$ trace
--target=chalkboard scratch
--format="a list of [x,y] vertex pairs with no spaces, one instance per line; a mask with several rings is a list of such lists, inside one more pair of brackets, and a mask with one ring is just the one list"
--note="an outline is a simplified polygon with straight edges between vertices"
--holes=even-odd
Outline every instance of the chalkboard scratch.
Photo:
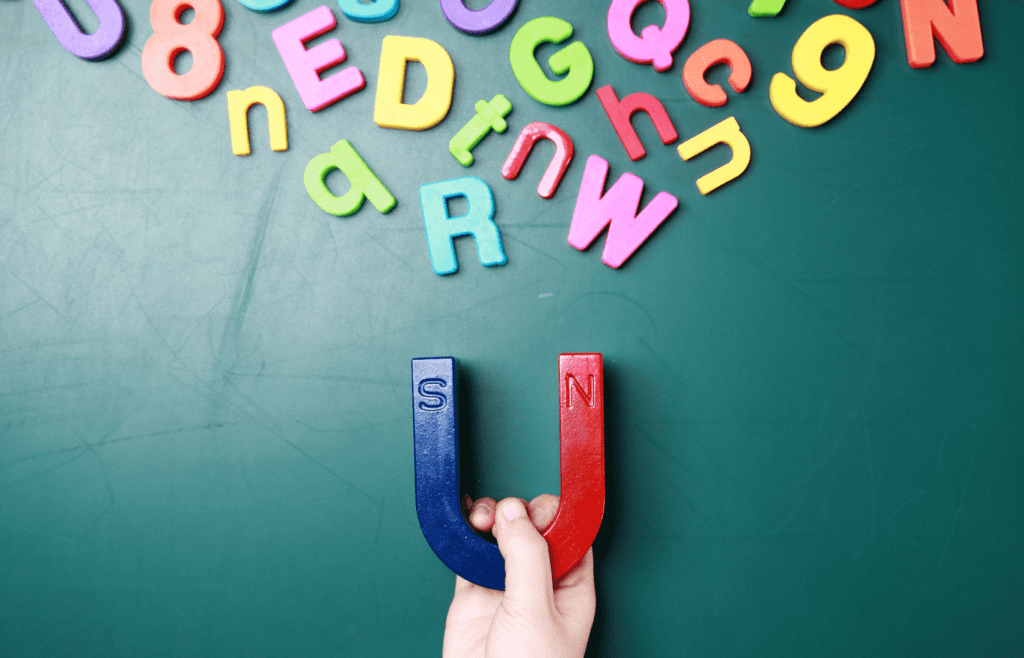
[[893,519],[905,508],[912,502],[922,495],[926,491],[923,489],[917,493],[909,498],[902,504],[899,506],[895,512],[889,516],[885,522],[886,525],[890,525]]
[[379,510],[378,520],[375,533],[375,537],[374,544],[379,546],[385,510],[384,501],[383,496],[380,501]]
[[33,645],[25,648],[15,654],[11,654],[10,658],[15,658],[32,654],[38,655],[38,650],[45,646],[54,642],[83,627],[87,626],[87,622],[81,622],[69,626]]
[[541,255],[553,261],[560,266],[560,269],[565,270],[565,266],[562,259],[553,256],[547,252],[528,243],[518,237],[514,232],[507,228],[505,228],[503,235],[506,242],[512,242],[516,244],[521,245],[532,251]]
[[960,514],[963,508],[964,502],[971,478],[977,454],[977,442],[975,442],[973,448],[971,460],[968,466],[967,474],[965,478],[958,506],[954,515],[948,535],[943,549],[938,559],[939,563],[942,564],[945,556],[957,527]]
[[242,327],[252,298],[255,277],[278,191],[283,168],[280,167],[273,181],[267,188],[256,217],[257,221],[256,228],[247,258],[247,265],[239,282],[235,307],[228,316],[220,348],[219,360],[222,370],[229,368],[225,358],[230,351],[231,365],[235,365],[239,357]]
[[826,211],[835,204],[840,201],[872,179],[884,172],[884,168],[888,163],[896,158],[905,154],[930,145],[930,142],[926,142],[890,155],[882,160],[875,168],[872,172],[858,182],[852,185],[838,195],[822,208],[822,212]]
[[688,390],[680,377],[676,373],[669,365],[667,361],[662,357],[644,340],[639,336],[635,336],[636,340],[644,347],[668,375],[673,382],[682,390]]
[[718,530],[713,523],[690,501],[671,479],[667,479],[666,483],[677,495],[681,501],[691,508],[694,512],[713,532]]
[[841,332],[829,310],[820,302],[808,293],[796,286],[793,282],[778,275],[770,270],[767,266],[750,256],[741,252],[730,250],[726,252],[742,260],[762,273],[772,281],[780,288],[791,293],[806,303],[832,331],[840,340],[867,359],[872,358],[859,345],[848,338]]
[[[94,442],[90,444],[93,448],[142,439],[152,438],[229,427],[260,422],[255,419],[241,421],[213,423],[200,426],[187,427],[139,435],[135,435]],[[87,449],[84,445],[71,447],[39,453],[0,463],[0,467],[2,467],[61,454],[78,453],[77,457],[82,457]]]
[[37,299],[47,306],[62,318],[66,318],[67,316],[59,310],[51,303],[38,291],[0,262],[0,267],[10,276],[19,282],[28,290],[37,297]]
[[68,459],[48,468],[46,468],[33,474],[19,480],[13,482],[4,489],[8,490],[12,489],[15,487],[43,476],[51,472],[73,463],[80,459],[84,456],[85,452],[82,451]]

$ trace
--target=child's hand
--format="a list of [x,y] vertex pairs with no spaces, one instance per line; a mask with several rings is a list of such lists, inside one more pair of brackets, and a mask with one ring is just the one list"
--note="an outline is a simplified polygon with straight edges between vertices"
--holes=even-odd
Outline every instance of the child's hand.
[[593,553],[591,548],[576,567],[553,585],[548,547],[540,533],[554,518],[560,501],[555,495],[541,495],[526,505],[517,498],[504,499],[496,505],[493,499],[483,498],[473,503],[469,500],[470,522],[476,530],[493,532],[506,565],[506,590],[502,592],[477,586],[457,576],[454,596],[447,618],[443,649],[443,658],[574,658],[583,656],[594,617],[596,604]]

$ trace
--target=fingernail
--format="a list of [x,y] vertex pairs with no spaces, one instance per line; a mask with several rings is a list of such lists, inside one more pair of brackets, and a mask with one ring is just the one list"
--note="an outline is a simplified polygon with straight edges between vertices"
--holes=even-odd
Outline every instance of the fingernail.
[[527,516],[526,510],[522,503],[517,500],[513,500],[504,503],[502,512],[506,519],[510,521]]

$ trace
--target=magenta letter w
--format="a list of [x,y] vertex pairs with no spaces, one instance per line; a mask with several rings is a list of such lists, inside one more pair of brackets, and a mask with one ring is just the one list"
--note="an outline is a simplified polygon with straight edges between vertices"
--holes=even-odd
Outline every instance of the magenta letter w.
[[625,172],[606,194],[602,194],[604,190],[609,166],[607,161],[596,155],[591,155],[587,162],[569,232],[568,243],[578,250],[585,250],[610,223],[601,261],[612,268],[619,268],[633,253],[674,210],[679,203],[675,196],[662,191],[637,215],[644,184],[641,178]]

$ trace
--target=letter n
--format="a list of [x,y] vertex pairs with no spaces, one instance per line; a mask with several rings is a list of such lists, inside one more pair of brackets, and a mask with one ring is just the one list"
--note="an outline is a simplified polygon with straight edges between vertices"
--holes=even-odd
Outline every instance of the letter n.
[[942,0],[900,0],[908,61],[911,68],[924,68],[933,65],[936,56],[933,36],[937,38],[952,60],[957,63],[968,63],[976,61],[983,56],[984,51],[977,4],[977,0],[949,0],[948,4]]

